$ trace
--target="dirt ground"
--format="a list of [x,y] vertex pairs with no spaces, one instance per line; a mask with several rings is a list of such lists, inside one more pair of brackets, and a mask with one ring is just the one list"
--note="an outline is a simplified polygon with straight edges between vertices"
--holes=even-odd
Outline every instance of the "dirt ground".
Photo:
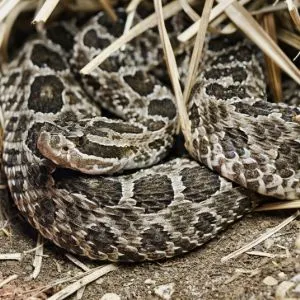
[[[300,249],[296,247],[296,239],[300,231],[300,222],[299,218],[293,221],[274,235],[251,250],[264,252],[268,257],[246,253],[225,263],[221,263],[221,258],[250,242],[269,229],[277,225],[295,212],[289,211],[278,213],[254,213],[246,216],[205,246],[181,257],[157,263],[146,263],[134,265],[119,265],[117,269],[105,275],[96,281],[86,286],[82,299],[116,299],[231,299],[300,299]],[[0,260],[0,283],[10,276],[16,274],[18,278],[4,285],[0,290],[0,299],[46,299],[70,283],[52,287],[45,292],[41,293],[41,289],[61,278],[72,277],[83,271],[65,256],[65,251],[54,246],[49,242],[45,242],[44,255],[42,262],[41,271],[35,280],[30,279],[33,269],[32,263],[34,256],[34,252],[27,253],[21,261]],[[37,234],[13,209],[9,213],[10,220],[7,226],[0,233],[0,254],[22,252],[35,248]],[[79,260],[91,269],[105,263],[93,263],[78,257]],[[77,299],[75,294],[68,299]],[[165,288],[164,295],[159,291]],[[105,295],[112,292],[116,295]],[[11,232],[11,236],[6,235]]]

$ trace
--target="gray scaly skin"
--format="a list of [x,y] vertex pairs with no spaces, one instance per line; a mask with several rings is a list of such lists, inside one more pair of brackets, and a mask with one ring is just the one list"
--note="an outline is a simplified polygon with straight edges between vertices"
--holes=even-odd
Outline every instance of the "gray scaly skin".
[[[299,106],[289,106],[283,103],[277,104],[267,102],[265,92],[265,79],[252,49],[246,42],[242,45],[232,46],[229,50],[225,45],[233,42],[229,39],[220,44],[217,40],[210,43],[210,49],[207,54],[208,59],[203,70],[199,72],[189,103],[189,115],[191,122],[193,141],[193,149],[190,154],[197,160],[203,163],[223,176],[245,187],[261,194],[278,198],[292,200],[300,197],[300,124],[296,120],[296,116],[300,114]],[[214,56],[217,48],[219,55]]]
[[[256,199],[255,193],[235,185],[194,161],[186,158],[177,158],[150,168],[123,175],[113,176],[90,176],[65,170],[56,170],[55,160],[60,157],[60,165],[86,171],[85,166],[103,165],[110,145],[111,161],[118,163],[113,147],[118,147],[118,153],[128,155],[123,149],[126,145],[126,137],[136,134],[146,135],[150,129],[173,128],[165,131],[169,138],[155,138],[163,147],[163,142],[171,140],[177,116],[170,118],[170,109],[166,112],[157,104],[162,98],[138,99],[133,103],[120,101],[123,94],[112,84],[111,90],[112,108],[108,107],[109,102],[102,104],[126,120],[124,121],[112,120],[99,117],[99,109],[93,106],[74,78],[64,58],[64,49],[50,41],[48,35],[46,40],[30,42],[1,82],[1,106],[4,131],[3,163],[11,195],[20,211],[42,235],[68,251],[94,259],[117,261],[132,261],[157,260],[185,253],[206,242],[252,208],[252,200]],[[195,141],[192,156],[201,155],[202,162],[207,152],[196,136],[213,128],[210,124],[204,125],[195,117],[196,94],[200,85],[196,84],[190,101],[190,114]],[[254,54],[250,54],[252,59],[245,61],[245,67],[251,79],[258,75],[257,82],[261,83],[258,66]],[[108,143],[110,138],[112,144],[101,148],[98,158],[86,156],[86,150],[99,144],[98,136],[104,138],[100,143]],[[108,73],[99,79],[104,87],[99,93],[109,94],[109,71],[100,71]],[[158,144],[148,145],[153,141],[154,135],[142,145],[141,150],[157,152]],[[133,76],[122,89],[128,89],[133,96],[138,97]],[[98,74],[86,79],[93,86],[88,91],[91,96],[97,87]],[[263,96],[264,86],[254,84],[254,89],[248,88],[252,94]],[[82,35],[77,37],[74,60],[78,60],[78,47],[82,50]],[[238,43],[232,46],[225,44],[227,51],[243,49],[243,44]],[[45,146],[53,162],[45,158],[38,150]],[[75,155],[52,155],[58,151],[70,151],[71,145]],[[149,113],[150,101],[156,101],[154,105],[156,114]],[[248,86],[249,80],[241,79],[239,86]],[[215,59],[222,56],[222,51],[214,50]],[[95,129],[95,118],[103,123]],[[230,80],[226,74],[220,72],[220,77]],[[169,107],[172,99],[166,91]],[[133,107],[141,115],[132,115]],[[62,142],[71,142],[65,150]],[[214,118],[206,109],[206,117]],[[209,55],[204,64],[210,65]],[[103,19],[102,13],[94,20]],[[142,160],[148,166],[147,156]],[[141,127],[145,132],[135,132]],[[133,105],[140,102],[141,108]],[[68,45],[61,43],[67,51]],[[220,106],[220,114],[225,110]],[[113,58],[108,64],[114,64]],[[164,149],[159,156],[164,156]],[[64,31],[62,26],[58,32]],[[196,106],[198,114],[200,109]]]

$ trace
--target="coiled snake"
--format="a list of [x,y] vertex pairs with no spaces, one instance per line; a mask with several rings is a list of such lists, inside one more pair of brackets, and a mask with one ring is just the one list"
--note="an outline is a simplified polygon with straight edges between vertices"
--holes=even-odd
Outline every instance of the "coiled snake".
[[[84,65],[123,31],[124,17],[120,10],[118,23],[112,24],[102,12],[90,20],[75,37],[64,23],[53,25],[38,38],[27,43],[18,58],[12,62],[8,72],[1,79],[1,104],[4,133],[3,164],[11,195],[20,211],[43,236],[71,252],[94,259],[117,261],[132,261],[155,260],[182,254],[206,242],[252,208],[252,201],[258,197],[255,192],[280,198],[293,199],[300,196],[300,152],[299,141],[300,125],[293,121],[300,110],[296,107],[266,103],[265,83],[262,70],[257,59],[255,48],[246,41],[232,37],[223,39],[211,38],[189,100],[188,108],[193,140],[190,154],[195,160],[182,157],[164,160],[173,143],[177,120],[177,114],[172,93],[165,82],[158,62],[162,55],[157,33],[153,31],[127,45],[125,51],[119,51],[107,60],[90,76],[83,77],[80,84],[75,69]],[[102,117],[95,102],[124,120]],[[68,171],[59,167],[77,170]]]

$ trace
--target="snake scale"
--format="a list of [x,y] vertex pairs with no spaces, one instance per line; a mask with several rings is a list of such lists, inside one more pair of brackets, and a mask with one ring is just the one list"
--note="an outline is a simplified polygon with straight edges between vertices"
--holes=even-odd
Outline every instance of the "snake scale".
[[[173,144],[177,121],[177,113],[173,95],[157,62],[163,56],[157,31],[151,30],[108,58],[94,73],[79,80],[77,70],[123,33],[125,15],[120,9],[118,22],[112,24],[103,12],[95,16],[76,34],[63,23],[52,25],[37,38],[29,41],[1,79],[1,122],[4,129],[3,165],[11,196],[20,211],[32,225],[45,237],[68,251],[94,259],[133,262],[162,259],[187,252],[205,243],[252,208],[253,201],[259,198],[257,193],[278,198],[293,199],[300,196],[300,150],[299,143],[300,125],[293,120],[299,113],[297,106],[267,103],[265,81],[255,48],[246,40],[233,37],[210,39],[189,100],[188,107],[191,128],[192,146],[189,150],[191,157],[165,158]],[[99,105],[119,117],[119,119],[101,116]]]

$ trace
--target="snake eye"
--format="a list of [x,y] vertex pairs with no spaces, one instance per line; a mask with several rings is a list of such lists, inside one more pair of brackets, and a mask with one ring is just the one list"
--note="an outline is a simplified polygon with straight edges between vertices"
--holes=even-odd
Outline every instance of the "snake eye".
[[62,147],[62,150],[66,152],[69,150],[69,147],[66,145]]

